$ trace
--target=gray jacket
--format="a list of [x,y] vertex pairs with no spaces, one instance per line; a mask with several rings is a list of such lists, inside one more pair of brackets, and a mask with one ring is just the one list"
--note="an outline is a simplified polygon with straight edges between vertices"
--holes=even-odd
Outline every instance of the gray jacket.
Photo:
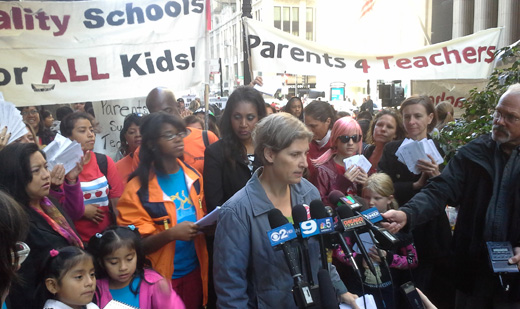
[[[218,308],[296,308],[292,293],[293,280],[291,276],[282,251],[275,251],[271,246],[266,232],[271,230],[268,218],[268,211],[274,208],[261,185],[258,177],[262,170],[260,167],[254,174],[247,184],[222,206],[220,217],[215,236],[214,267],[214,273],[215,287],[218,298]],[[291,185],[291,200],[293,205],[308,204],[313,200],[320,198],[318,190],[303,178],[299,184]],[[315,284],[317,283],[317,275],[320,265],[319,243],[311,237],[309,244],[311,266]],[[331,277],[338,295],[348,292],[335,269],[331,265]]]

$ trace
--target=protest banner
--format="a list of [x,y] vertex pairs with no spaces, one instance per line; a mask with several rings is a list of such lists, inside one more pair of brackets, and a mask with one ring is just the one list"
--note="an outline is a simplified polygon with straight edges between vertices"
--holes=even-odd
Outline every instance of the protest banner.
[[329,47],[318,45],[314,42],[304,40],[258,21],[244,18],[251,55],[251,63],[253,71],[274,72],[287,72],[292,74],[336,76],[339,80],[347,79],[352,80],[357,79],[364,80],[372,78],[383,80],[394,80],[398,79],[409,80],[460,79],[483,79],[488,77],[493,67],[494,52],[496,51],[500,32],[499,28],[485,30],[474,34],[410,51],[394,54],[359,54],[349,53]]
[[175,1],[143,0],[132,2],[116,0],[112,1],[20,2],[0,2],[0,90],[6,99],[20,106],[123,99],[146,96],[151,89],[158,86],[166,86],[175,91],[198,89],[204,80],[206,55],[205,0],[179,0]]
[[150,113],[145,104],[146,98],[144,97],[139,98],[93,102],[93,106],[96,117],[96,121],[98,122],[95,146],[94,149],[95,152],[103,153],[115,159],[118,151],[121,145],[120,140],[120,133],[122,129],[125,117],[133,113],[142,114],[143,116]]

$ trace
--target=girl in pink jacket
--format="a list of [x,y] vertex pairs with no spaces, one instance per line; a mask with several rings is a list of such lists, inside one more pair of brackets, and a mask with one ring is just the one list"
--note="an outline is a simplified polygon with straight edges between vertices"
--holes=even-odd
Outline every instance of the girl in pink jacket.
[[112,299],[137,308],[145,309],[166,308],[185,309],[184,304],[180,298],[172,289],[169,281],[150,268],[146,268],[146,259],[142,248],[140,235],[135,226],[131,225],[127,227],[109,227],[102,233],[98,233],[89,240],[88,251],[94,256],[97,276],[97,285],[95,299],[98,306],[103,309]]

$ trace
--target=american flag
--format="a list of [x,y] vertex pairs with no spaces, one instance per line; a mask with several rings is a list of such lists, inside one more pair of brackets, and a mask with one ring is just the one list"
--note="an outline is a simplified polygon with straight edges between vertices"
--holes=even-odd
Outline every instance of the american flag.
[[364,17],[364,16],[372,10],[376,0],[364,0],[364,3],[361,9],[361,14],[360,18]]

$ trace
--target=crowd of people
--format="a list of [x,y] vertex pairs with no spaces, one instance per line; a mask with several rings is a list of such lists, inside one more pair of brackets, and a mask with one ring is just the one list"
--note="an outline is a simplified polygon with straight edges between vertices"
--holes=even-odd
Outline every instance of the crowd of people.
[[[362,200],[361,210],[377,209],[386,220],[381,225],[396,235],[394,248],[369,247],[364,255],[357,236],[348,231],[341,235],[348,247],[335,246],[324,262],[319,243],[314,237],[305,245],[291,242],[290,250],[301,260],[304,251],[309,260],[302,269],[308,281],[318,283],[318,271],[324,267],[330,276],[332,297],[355,308],[358,295],[372,294],[378,308],[406,308],[407,301],[399,286],[412,280],[427,308],[516,308],[520,305],[520,279],[519,274],[495,275],[489,265],[486,242],[508,242],[514,247],[508,263],[520,266],[520,218],[519,203],[520,83],[503,94],[494,112],[493,131],[465,145],[450,162],[437,162],[430,156],[415,163],[418,173],[411,171],[396,155],[405,138],[415,142],[431,138],[453,119],[453,107],[447,102],[435,106],[427,96],[410,96],[396,109],[388,107],[376,112],[369,96],[358,116],[337,113],[327,101],[314,101],[304,106],[301,99],[294,96],[280,112],[265,102],[260,92],[249,86],[239,87],[229,96],[225,109],[206,111],[195,105],[192,111],[166,87],[153,88],[145,99],[150,115],[131,114],[126,117],[120,134],[121,148],[115,158],[94,152],[96,121],[90,104],[79,103],[57,109],[56,115],[35,106],[19,108],[29,133],[8,144],[10,128],[0,130],[0,291],[2,308],[103,308],[115,300],[137,308],[297,308],[293,294],[293,275],[282,252],[272,247],[266,233],[271,229],[271,212],[276,209],[293,224],[293,207],[319,200],[333,212],[338,206],[330,195],[336,191]],[[43,147],[53,141],[56,132],[80,144],[84,156],[68,173],[60,163],[49,170]],[[368,171],[357,165],[345,166],[345,160],[363,154],[371,165]],[[203,227],[196,222],[219,207],[218,223]],[[453,233],[445,211],[447,204],[460,209]],[[437,150],[442,154],[442,146],[434,139]]]

